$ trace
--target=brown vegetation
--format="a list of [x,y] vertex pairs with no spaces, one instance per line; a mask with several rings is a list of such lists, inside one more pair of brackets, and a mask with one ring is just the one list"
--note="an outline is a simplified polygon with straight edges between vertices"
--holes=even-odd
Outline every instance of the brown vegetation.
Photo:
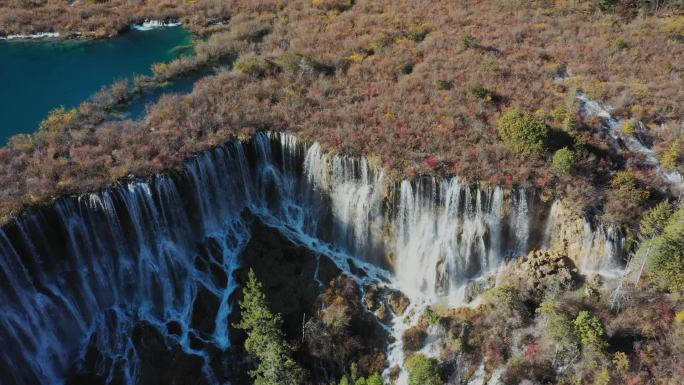
[[43,0],[0,0],[0,36],[16,34],[31,34],[45,32],[59,32],[63,38],[75,37],[88,38],[100,38],[114,36],[127,30],[131,24],[137,24],[149,20],[168,22],[173,21],[182,21],[187,28],[197,33],[210,33],[222,29],[221,23],[231,17],[231,12],[240,8],[230,1],[219,2],[204,0],[188,2],[177,0],[138,0],[134,1],[114,0],[88,0],[75,2],[64,0],[49,1]]
[[[659,188],[660,179],[629,154],[612,149],[599,131],[600,121],[582,117],[574,94],[579,88],[614,107],[617,116],[645,121],[658,148],[668,149],[680,135],[673,126],[682,117],[684,102],[681,81],[684,46],[680,33],[682,16],[641,14],[636,16],[601,12],[594,3],[429,2],[425,1],[322,2],[302,1],[232,2],[223,6],[232,17],[215,38],[215,49],[240,54],[241,71],[225,71],[198,82],[191,95],[162,97],[143,122],[98,122],[88,114],[92,104],[81,105],[75,123],[46,129],[33,136],[16,136],[0,152],[0,215],[16,215],[25,203],[43,202],[49,197],[101,188],[129,174],[142,176],[177,167],[193,153],[260,130],[289,130],[308,140],[318,140],[330,151],[376,156],[392,176],[404,178],[420,174],[459,175],[496,184],[520,184],[554,188],[578,202],[578,210],[603,205],[612,172],[629,166],[641,182]],[[546,153],[526,158],[514,155],[500,140],[497,129],[498,118],[512,106],[533,113],[550,127]],[[577,155],[571,175],[560,175],[551,168],[551,154],[566,146]],[[188,61],[156,66],[155,76],[162,80],[196,64],[184,59]],[[182,11],[208,20],[221,13],[201,1]],[[572,76],[565,82],[554,79],[568,71]]]
[[[458,370],[454,372],[455,382],[466,383],[483,362],[487,376],[503,367],[501,379],[504,384],[519,384],[527,380],[533,383],[573,384],[610,384],[617,383],[638,384],[681,383],[684,377],[681,361],[684,350],[684,305],[681,296],[664,296],[649,285],[623,287],[621,306],[612,306],[612,292],[593,277],[586,279],[583,286],[574,288],[570,285],[544,285],[555,280],[568,281],[568,267],[556,256],[538,251],[529,255],[527,261],[510,265],[502,276],[523,277],[533,275],[532,284],[524,279],[509,279],[483,295],[484,303],[474,308],[466,307],[441,311],[438,315],[428,315],[447,337],[443,343],[440,358],[443,366],[457,366]],[[404,334],[405,341],[414,339],[420,329],[420,324]],[[530,269],[541,264],[543,273],[533,274]]]
[[386,365],[386,343],[388,336],[375,317],[365,309],[361,300],[361,291],[357,283],[352,279],[344,275],[340,275],[331,281],[326,289],[317,299],[316,308],[319,309],[304,327],[305,333],[305,345],[308,353],[326,368],[326,373],[331,374],[336,378],[343,376],[351,363],[356,363],[362,375],[368,375],[382,371]]

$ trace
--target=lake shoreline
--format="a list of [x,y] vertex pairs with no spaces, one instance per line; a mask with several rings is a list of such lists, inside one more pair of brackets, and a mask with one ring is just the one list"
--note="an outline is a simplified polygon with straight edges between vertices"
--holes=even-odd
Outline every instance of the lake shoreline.
[[47,38],[58,40],[66,40],[75,39],[92,40],[112,38],[124,34],[133,29],[147,30],[153,28],[182,25],[195,35],[206,36],[225,30],[232,11],[227,5],[214,6],[210,11],[206,5],[198,4],[168,3],[162,8],[154,1],[136,6],[130,6],[121,1],[116,0],[103,4],[94,5],[87,3],[61,4],[61,0],[51,3],[24,8],[14,8],[0,3],[0,40],[29,40]]
[[[0,79],[15,92],[4,94],[1,99],[11,113],[5,115],[0,125],[0,137],[6,139],[15,134],[33,132],[52,109],[62,106],[73,109],[103,88],[121,79],[134,77],[134,75],[151,75],[151,64],[171,61],[182,55],[182,51],[176,48],[191,43],[192,35],[180,26],[142,31],[134,29],[113,39],[102,40],[76,39],[67,40],[43,39],[0,41],[0,50],[7,56],[0,65]],[[8,75],[22,70],[31,76],[30,80]]]
[[53,42],[78,40],[81,41],[91,41],[115,38],[130,32],[135,31],[145,32],[157,29],[166,28],[183,27],[183,23],[179,20],[173,19],[168,21],[156,20],[146,20],[139,24],[132,24],[112,35],[102,36],[92,33],[78,31],[64,32],[54,31],[35,32],[30,34],[9,34],[4,36],[0,36],[0,41],[15,42],[22,42],[55,41]]

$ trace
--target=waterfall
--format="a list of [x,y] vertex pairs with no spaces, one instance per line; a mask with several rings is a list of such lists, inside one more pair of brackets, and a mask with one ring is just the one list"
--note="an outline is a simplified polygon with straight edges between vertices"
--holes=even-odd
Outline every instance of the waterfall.
[[[103,349],[112,361],[125,359],[131,341],[121,341],[120,331],[127,331],[134,322],[144,320],[163,329],[169,321],[180,324],[181,334],[176,338],[186,351],[199,354],[189,344],[193,338],[209,340],[224,348],[228,346],[225,326],[231,305],[227,300],[235,288],[232,272],[238,266],[236,258],[249,237],[245,223],[238,217],[223,211],[220,226],[217,213],[199,211],[200,223],[207,225],[201,232],[216,246],[206,255],[200,255],[191,241],[198,238],[178,187],[170,177],[159,177],[150,183],[137,182],[106,192],[57,201],[51,212],[32,211],[0,234],[1,271],[7,277],[0,293],[2,312],[0,319],[2,341],[18,347],[3,351],[2,366],[8,370],[2,373],[2,382],[9,384],[41,384],[60,383],[87,340],[93,338],[112,345],[113,349]],[[193,306],[201,291],[207,291],[221,300],[221,307],[209,329],[198,326],[193,318]],[[196,196],[193,203],[201,208],[208,196]],[[106,378],[113,367],[102,367],[99,374]],[[128,377],[133,375],[135,366],[134,362],[127,369]],[[112,315],[117,319],[114,328],[108,318]]]
[[[665,169],[660,165],[660,161],[653,150],[645,145],[639,135],[626,135],[620,133],[621,127],[620,121],[613,117],[606,107],[602,106],[596,101],[589,98],[589,96],[583,93],[578,93],[577,97],[581,104],[583,113],[587,116],[595,116],[603,119],[603,130],[611,139],[611,146],[616,149],[620,149],[624,148],[643,157],[643,165],[654,169],[663,181],[672,191],[674,195],[680,194],[684,192],[684,176],[676,170],[671,170]],[[638,122],[643,134],[645,128],[644,123]]]
[[[119,381],[134,385],[139,377],[141,361],[129,333],[135,325],[145,321],[186,353],[201,359],[204,378],[210,384],[225,383],[227,374],[212,362],[218,352],[230,351],[230,317],[236,285],[233,275],[240,266],[240,256],[250,239],[250,216],[255,216],[294,242],[329,257],[339,268],[362,284],[375,283],[392,286],[406,293],[415,304],[442,301],[459,304],[467,280],[495,270],[505,258],[517,256],[560,237],[554,214],[531,190],[472,185],[455,177],[441,180],[430,177],[392,182],[367,159],[325,153],[319,144],[304,144],[291,135],[258,133],[247,142],[234,141],[190,158],[181,172],[120,184],[102,192],[58,199],[51,207],[35,208],[0,230],[0,341],[14,348],[0,351],[0,382],[4,384],[62,384],[68,371],[79,366],[94,347],[100,353],[96,373],[108,383]],[[620,254],[621,238],[615,229],[589,229],[584,236],[586,253],[604,253],[597,259],[607,266]]]
[[403,291],[413,298],[445,298],[453,305],[461,303],[460,288],[470,279],[495,270],[505,258],[527,254],[530,246],[541,247],[541,244],[530,244],[530,229],[542,228],[546,218],[539,219],[531,214],[529,194],[523,188],[513,189],[511,199],[505,202],[503,189],[499,187],[482,187],[465,183],[456,177],[439,181],[433,178],[424,178],[417,182],[402,181],[399,186],[397,214],[392,227],[396,229],[391,252],[394,256],[395,273]]
[[353,254],[380,264],[383,263],[384,246],[382,241],[384,221],[383,216],[383,204],[386,191],[384,171],[373,169],[366,158],[356,158],[345,156],[331,156],[324,153],[318,143],[309,147],[305,154],[304,171],[307,179],[315,189],[328,197],[332,216],[337,224],[335,227],[336,233],[331,241],[338,245],[344,246]]
[[544,248],[549,248],[553,235],[555,227],[559,225],[559,219],[561,207],[561,203],[560,200],[555,200],[551,206],[550,211],[549,209],[548,219],[544,229],[543,238],[543,244]]
[[157,28],[170,27],[175,27],[183,25],[178,21],[172,21],[150,20],[146,19],[140,24],[134,24],[130,26],[133,29],[139,31],[149,31]]
[[514,204],[516,209],[514,229],[515,227],[515,235],[516,241],[515,252],[518,254],[522,254],[526,253],[530,231],[530,211],[528,207],[528,203],[525,189],[520,188],[514,196]]

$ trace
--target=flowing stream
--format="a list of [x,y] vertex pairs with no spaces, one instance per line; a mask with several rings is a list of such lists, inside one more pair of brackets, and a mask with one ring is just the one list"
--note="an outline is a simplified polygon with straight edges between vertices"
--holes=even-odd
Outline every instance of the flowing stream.
[[[216,353],[230,351],[231,294],[237,289],[233,274],[240,265],[240,255],[250,238],[249,216],[254,215],[292,241],[329,257],[339,268],[363,285],[375,283],[402,290],[410,299],[415,309],[436,302],[461,303],[465,282],[497,269],[506,258],[526,254],[529,249],[543,247],[560,235],[560,210],[556,202],[543,202],[536,191],[520,188],[480,187],[455,178],[439,180],[430,177],[394,182],[366,159],[326,154],[318,144],[301,143],[292,135],[259,133],[247,142],[234,141],[191,158],[182,172],[129,182],[101,192],[60,199],[53,206],[34,209],[0,230],[0,342],[14,348],[0,350],[0,384],[63,384],[67,373],[95,346],[102,356],[96,374],[109,383],[136,384],[142,364],[129,332],[135,323],[145,320],[186,353],[202,359],[204,380],[213,385],[226,383],[225,374],[212,363]],[[584,269],[597,270],[620,265],[621,234],[584,222],[583,233],[575,241]],[[401,365],[403,357],[400,337],[389,348],[390,365]],[[213,298],[221,304],[215,314],[200,314],[204,298]],[[406,326],[396,316],[391,330],[397,338]]]
[[680,193],[684,192],[684,178],[677,170],[666,170],[661,167],[658,159],[654,151],[642,143],[638,136],[626,135],[621,135],[620,131],[621,125],[619,121],[610,114],[608,110],[597,102],[591,99],[585,94],[579,94],[578,97],[582,104],[584,113],[589,116],[596,116],[602,118],[604,123],[604,127],[611,139],[613,147],[618,148],[625,148],[634,153],[644,156],[644,165],[655,169],[656,173],[673,189],[675,193]]

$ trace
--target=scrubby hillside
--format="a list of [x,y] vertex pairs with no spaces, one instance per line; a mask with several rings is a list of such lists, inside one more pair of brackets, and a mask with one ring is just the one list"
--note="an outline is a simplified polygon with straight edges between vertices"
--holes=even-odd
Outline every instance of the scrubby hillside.
[[97,0],[74,1],[60,0],[55,1],[39,0],[1,0],[0,5],[0,37],[16,35],[29,35],[50,32],[59,33],[61,38],[101,38],[114,36],[127,30],[131,24],[138,24],[150,19],[161,22],[182,21],[191,29],[197,32],[208,33],[221,29],[221,23],[229,18],[231,9],[236,9],[231,2],[196,1],[188,2],[175,0],[165,1],[154,0],[150,1]]
[[[85,103],[76,111],[53,112],[34,136],[16,136],[0,152],[1,212],[4,217],[17,214],[24,204],[43,202],[49,197],[101,188],[129,174],[144,175],[173,168],[193,153],[223,142],[234,135],[249,135],[258,130],[287,130],[320,142],[331,151],[372,156],[396,178],[408,178],[421,174],[456,174],[485,183],[535,185],[569,198],[577,211],[601,209],[610,221],[635,223],[641,210],[669,191],[661,172],[681,167],[684,43],[684,19],[675,3],[641,9],[618,2],[545,2],[313,1],[231,2],[229,22],[207,42],[197,46],[202,65],[226,51],[239,56],[233,67],[198,82],[191,95],[166,97],[150,108],[144,121],[105,121],[97,103]],[[194,59],[186,59],[154,68],[159,79],[172,78],[197,65]],[[634,137],[655,150],[655,162],[623,145]],[[616,122],[599,113],[593,100],[609,108]]]

